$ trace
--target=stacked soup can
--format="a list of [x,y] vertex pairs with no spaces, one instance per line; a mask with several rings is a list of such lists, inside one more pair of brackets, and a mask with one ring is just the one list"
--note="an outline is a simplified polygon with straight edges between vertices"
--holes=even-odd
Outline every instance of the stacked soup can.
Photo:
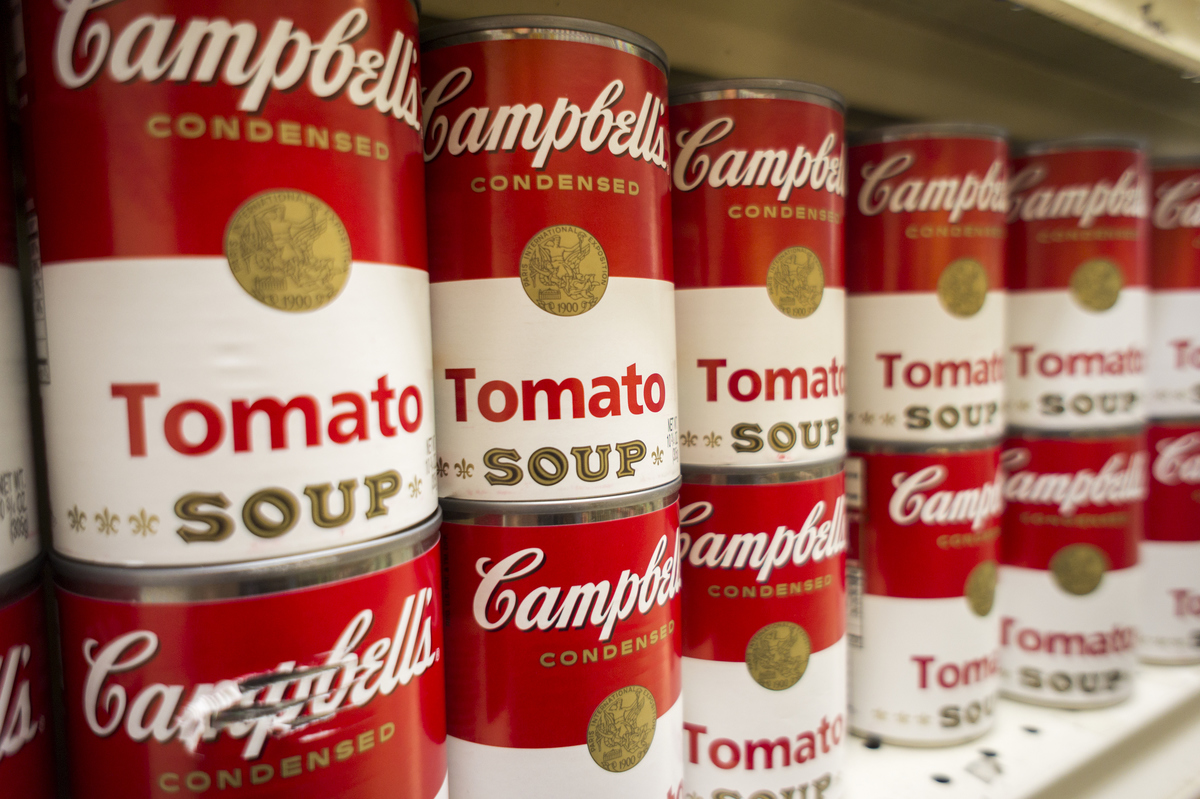
[[54,796],[49,663],[42,597],[34,465],[27,391],[25,337],[14,225],[13,188],[6,127],[0,125],[0,582],[0,783],[10,795],[35,799],[50,799]]
[[67,782],[75,795],[136,797],[232,790],[246,796],[436,797],[446,793],[440,557],[435,481],[416,10],[412,3],[247,3],[131,0],[120,4],[37,4],[24,12],[25,69],[19,83],[31,189],[28,211],[42,293],[42,376],[67,730]]
[[1003,689],[1006,695],[1034,703],[1076,708],[1100,707],[1131,696],[1141,592],[1137,564],[1149,478],[1145,443],[1148,276],[1149,175],[1140,143],[1118,139],[1079,139],[1031,145],[1012,162],[1007,274],[1012,294],[1008,318],[1006,375],[1010,425],[1003,458],[1006,507],[1002,558],[1001,631]]
[[709,799],[740,796],[844,796],[847,740],[845,662],[845,553],[847,545],[844,480],[846,367],[843,232],[846,178],[842,98],[825,87],[782,80],[731,80],[685,86],[671,93],[673,207],[682,466],[680,557],[683,580],[684,794]]
[[989,127],[948,123],[887,128],[862,134],[850,146],[847,243],[849,440],[847,491],[851,514],[850,611],[850,724],[857,733],[889,742],[926,746],[947,745],[975,738],[992,727],[998,690],[999,623],[995,600],[1002,503],[998,468],[1003,427],[1004,263],[1007,151],[1003,131]]
[[1200,158],[1157,162],[1153,171],[1152,254],[1150,277],[1150,326],[1147,359],[1148,460],[1150,472],[1142,548],[1143,576],[1140,653],[1144,660],[1163,663],[1200,663],[1200,331],[1197,327],[1200,312]]
[[665,54],[641,35],[608,25],[556,16],[478,18],[431,28],[422,35],[426,161],[439,484],[444,514],[450,784],[454,796],[594,797],[679,795],[682,776],[678,506],[678,443]]

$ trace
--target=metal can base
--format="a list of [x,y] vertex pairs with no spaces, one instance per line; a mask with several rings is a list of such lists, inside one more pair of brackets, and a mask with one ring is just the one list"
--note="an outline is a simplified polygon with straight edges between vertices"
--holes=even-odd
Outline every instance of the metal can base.
[[983,729],[975,731],[965,736],[941,741],[903,739],[888,735],[880,735],[851,725],[850,730],[851,734],[864,739],[875,739],[885,744],[913,748],[931,749],[958,746],[979,739],[991,731],[993,727],[989,726]]
[[1200,664],[1200,653],[1178,657],[1167,656],[1139,655],[1139,661],[1147,664],[1165,666],[1183,666],[1196,665]]
[[1102,701],[1092,704],[1078,704],[1066,702],[1058,702],[1032,697],[1011,692],[1002,688],[1001,696],[1007,699],[1037,706],[1071,710],[1096,710],[1115,706],[1129,700],[1132,696],[1132,692],[1123,696]]

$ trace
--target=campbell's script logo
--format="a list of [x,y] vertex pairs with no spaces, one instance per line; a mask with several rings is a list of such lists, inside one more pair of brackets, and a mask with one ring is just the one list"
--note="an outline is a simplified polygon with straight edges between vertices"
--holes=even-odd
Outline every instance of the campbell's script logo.
[[318,39],[288,18],[278,18],[265,36],[249,21],[232,22],[222,17],[178,19],[172,15],[140,14],[115,32],[105,20],[96,18],[92,12],[123,0],[55,0],[61,12],[54,43],[53,62],[57,82],[70,89],[82,89],[105,72],[116,82],[220,83],[233,87],[244,87],[237,108],[250,114],[261,111],[270,92],[296,90],[307,78],[308,90],[319,99],[332,99],[342,95],[359,108],[374,107],[380,114],[391,115],[419,131],[420,88],[414,68],[419,54],[415,42],[398,31],[393,32],[387,53],[369,48],[356,49],[353,43],[372,26],[368,13],[359,7],[346,11]]
[[845,196],[844,151],[834,131],[825,135],[818,146],[810,148],[798,143],[793,150],[765,148],[751,150],[736,148],[727,148],[711,155],[703,151],[726,138],[735,128],[734,118],[726,116],[711,120],[695,130],[684,129],[676,132],[675,143],[679,149],[673,169],[674,188],[681,191],[692,191],[705,182],[712,188],[732,187],[769,186],[779,189],[777,200],[787,202],[793,190],[809,187],[815,191],[823,191],[840,196]]
[[1152,473],[1155,480],[1164,485],[1177,485],[1181,484],[1194,485],[1200,484],[1200,433],[1193,432],[1180,437],[1163,439],[1156,444],[1158,452],[1152,468]]
[[[541,570],[547,559],[546,553],[539,547],[524,548],[495,562],[490,558],[480,558],[475,565],[476,572],[482,579],[474,594],[473,615],[480,628],[489,631],[501,630],[512,622],[520,632],[598,628],[600,642],[609,642],[618,623],[631,617],[635,611],[643,616],[668,603],[680,590],[678,549],[668,553],[668,537],[660,537],[642,575],[624,568],[615,584],[607,579],[564,587],[531,584],[523,579]],[[511,587],[506,586],[520,583],[521,596]]]
[[1131,456],[1125,453],[1116,453],[1110,456],[1099,471],[1085,469],[1064,473],[1043,473],[1025,469],[1031,461],[1031,452],[1025,448],[1013,448],[1002,453],[1001,466],[1005,474],[1004,497],[1007,501],[1025,504],[1057,506],[1058,513],[1065,517],[1071,517],[1080,507],[1093,506],[1121,505],[1144,500],[1148,493],[1146,452],[1137,452]]
[[1157,191],[1157,200],[1152,219],[1154,226],[1159,229],[1169,230],[1181,227],[1188,228],[1200,228],[1200,199],[1195,199],[1200,192],[1200,175],[1191,175],[1174,183],[1162,184]]
[[[756,582],[767,583],[773,570],[787,565],[802,566],[810,562],[819,563],[847,550],[847,530],[845,500],[843,495],[838,497],[833,507],[831,519],[824,519],[829,506],[823,499],[814,503],[798,532],[781,523],[770,536],[765,532],[730,534],[711,532],[700,534],[693,543],[690,533],[681,533],[681,558],[685,557],[692,567],[730,570],[757,569]],[[702,501],[690,504],[681,509],[681,526],[694,526],[707,521],[714,512],[713,503]]]
[[611,80],[594,98],[579,105],[567,97],[557,97],[549,113],[541,103],[516,103],[497,107],[473,106],[462,109],[452,121],[439,110],[464,92],[472,83],[475,74],[467,66],[448,71],[428,92],[424,103],[425,161],[432,161],[445,149],[453,156],[521,149],[534,154],[532,166],[537,169],[544,168],[553,152],[568,150],[578,145],[587,154],[606,149],[615,156],[629,156],[667,170],[667,137],[663,102],[650,92],[644,93],[637,111],[634,104],[623,108],[618,105],[625,96],[625,84],[619,79]]
[[296,660],[282,661],[273,672],[192,687],[188,701],[183,701],[187,686],[152,682],[152,676],[134,676],[131,681],[142,687],[131,698],[119,675],[134,673],[151,663],[163,652],[159,636],[151,630],[138,630],[120,635],[103,644],[94,639],[83,640],[82,653],[89,667],[82,696],[87,727],[98,737],[109,737],[121,729],[135,742],[180,740],[191,752],[223,733],[236,740],[246,739],[241,757],[252,761],[261,755],[268,737],[283,735],[349,708],[365,706],[380,694],[386,696],[423,674],[440,658],[440,650],[433,648],[432,627],[433,589],[424,588],[406,597],[394,636],[363,643],[375,620],[372,610],[362,610],[346,626],[321,664],[308,665]]
[[969,489],[930,491],[944,484],[949,475],[949,467],[937,463],[910,474],[902,472],[893,475],[892,482],[895,489],[888,506],[889,516],[897,525],[908,526],[920,521],[924,525],[958,525],[970,523],[972,529],[978,531],[993,522],[1004,511],[1003,478],[999,473],[993,481]]
[[29,678],[21,679],[23,670],[27,668],[32,655],[32,647],[27,644],[14,644],[0,659],[0,762],[17,754],[27,744],[33,741],[44,728],[44,718],[34,716]]
[[949,212],[948,220],[952,225],[960,222],[964,214],[970,211],[994,212],[1003,213],[1007,207],[1006,166],[1002,159],[995,159],[982,177],[971,170],[961,175],[927,176],[900,178],[917,163],[917,156],[908,150],[892,154],[879,163],[867,162],[862,168],[863,181],[857,200],[859,211],[866,216],[875,216],[886,210],[891,213],[936,212]]
[[1042,186],[1049,171],[1042,163],[1034,163],[1025,167],[1012,177],[1009,184],[1010,203],[1007,210],[1007,222],[1077,219],[1079,228],[1091,228],[1098,217],[1146,218],[1149,214],[1149,192],[1144,177],[1135,166],[1128,167],[1115,182],[1102,179],[1089,183],[1054,186]]

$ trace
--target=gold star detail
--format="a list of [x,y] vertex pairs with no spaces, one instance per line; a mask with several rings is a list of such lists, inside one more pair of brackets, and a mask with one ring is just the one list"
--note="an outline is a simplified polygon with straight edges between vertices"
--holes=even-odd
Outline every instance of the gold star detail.
[[881,423],[886,426],[891,426],[895,424],[897,420],[897,418],[895,414],[889,412],[884,414],[881,418]]
[[865,412],[860,414],[860,418],[864,423],[869,425],[873,423],[875,418],[874,414],[869,412]]

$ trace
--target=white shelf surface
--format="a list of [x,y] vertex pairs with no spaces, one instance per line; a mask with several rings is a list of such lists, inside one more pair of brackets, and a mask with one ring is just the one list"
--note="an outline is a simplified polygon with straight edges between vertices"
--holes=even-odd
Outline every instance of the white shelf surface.
[[[1115,799],[1195,799],[1200,798],[1200,667],[1141,666],[1134,696],[1129,702],[1102,710],[1072,711],[1034,706],[1005,700],[999,704],[997,728],[978,740],[951,748],[921,749],[886,745],[870,750],[862,739],[852,738],[847,773],[849,799]],[[941,783],[934,776],[950,780]]]

